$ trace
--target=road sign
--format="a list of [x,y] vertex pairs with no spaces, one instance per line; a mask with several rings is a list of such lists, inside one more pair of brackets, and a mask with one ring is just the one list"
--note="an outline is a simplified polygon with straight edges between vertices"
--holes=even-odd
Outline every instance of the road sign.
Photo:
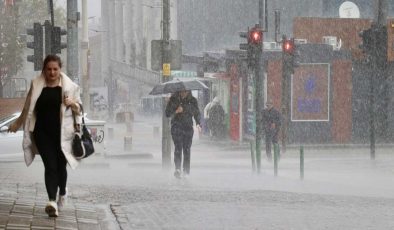
[[163,76],[170,76],[171,74],[171,64],[169,63],[163,63]]

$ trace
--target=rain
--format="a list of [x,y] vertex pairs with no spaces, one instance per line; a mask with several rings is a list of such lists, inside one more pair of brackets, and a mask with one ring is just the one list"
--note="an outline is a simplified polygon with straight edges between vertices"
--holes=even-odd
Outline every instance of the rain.
[[[394,158],[393,154],[394,122],[393,86],[394,35],[394,0],[305,0],[299,1],[261,0],[0,0],[0,229],[234,229],[394,229]],[[94,148],[93,154],[76,161],[77,144],[84,155],[91,141]],[[85,125],[89,134],[80,136]],[[76,134],[86,142],[77,142]]]

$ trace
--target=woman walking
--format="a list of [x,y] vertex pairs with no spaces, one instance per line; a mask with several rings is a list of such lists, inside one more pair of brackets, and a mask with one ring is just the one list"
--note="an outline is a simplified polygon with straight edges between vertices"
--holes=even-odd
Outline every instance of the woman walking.
[[[81,121],[79,104],[81,103],[79,86],[63,73],[61,71],[62,63],[60,58],[55,55],[48,55],[44,61],[41,75],[33,79],[21,114],[17,120],[9,127],[9,132],[15,132],[24,124],[24,128],[23,147],[25,156],[25,160],[27,167],[31,164],[36,154],[40,155],[44,164],[45,170],[45,183],[49,201],[45,209],[46,213],[51,217],[58,217],[58,208],[64,207],[66,199],[67,172],[66,168],[67,162],[74,169],[78,163],[72,154],[71,143],[74,135],[74,124],[73,113],[76,114],[77,122]],[[58,188],[59,190],[59,196],[56,203]]]
[[182,152],[183,154],[183,175],[187,177],[190,173],[190,152],[194,130],[193,127],[193,118],[194,118],[198,131],[201,132],[200,119],[200,114],[198,106],[197,99],[192,96],[190,91],[184,91],[186,90],[174,93],[170,98],[165,111],[167,117],[171,117],[171,133],[173,141],[175,146],[174,155],[175,170],[174,175],[177,179],[181,178],[181,172]]

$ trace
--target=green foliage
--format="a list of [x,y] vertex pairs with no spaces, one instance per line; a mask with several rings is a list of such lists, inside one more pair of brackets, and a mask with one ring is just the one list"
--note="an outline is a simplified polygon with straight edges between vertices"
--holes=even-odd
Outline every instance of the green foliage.
[[0,64],[1,69],[7,71],[0,73],[2,78],[9,77],[15,75],[22,66],[22,61],[21,57],[23,48],[23,43],[20,38],[18,32],[18,20],[19,22],[18,12],[16,7],[7,7],[3,5],[0,8]]
[[[47,0],[24,0],[20,2],[20,10],[21,20],[20,20],[22,28],[31,28],[34,22],[39,22],[43,24],[45,20],[51,20],[50,14],[48,8]],[[66,24],[66,9],[65,9],[57,5],[55,0],[54,5],[54,14],[55,26],[60,26],[65,28]]]

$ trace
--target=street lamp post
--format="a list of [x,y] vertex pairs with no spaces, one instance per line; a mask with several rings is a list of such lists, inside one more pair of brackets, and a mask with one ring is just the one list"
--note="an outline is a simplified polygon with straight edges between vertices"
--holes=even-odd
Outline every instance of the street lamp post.
[[[162,102],[162,165],[163,169],[169,169],[171,164],[171,146],[170,127],[169,120],[166,116],[165,112],[165,108],[167,103],[163,97]],[[163,0],[163,11],[162,15],[163,19],[163,23],[162,54],[162,58],[163,67],[166,65],[169,65],[170,61],[170,20],[170,4],[169,0]],[[163,68],[162,74],[162,82],[168,81],[168,77]]]

